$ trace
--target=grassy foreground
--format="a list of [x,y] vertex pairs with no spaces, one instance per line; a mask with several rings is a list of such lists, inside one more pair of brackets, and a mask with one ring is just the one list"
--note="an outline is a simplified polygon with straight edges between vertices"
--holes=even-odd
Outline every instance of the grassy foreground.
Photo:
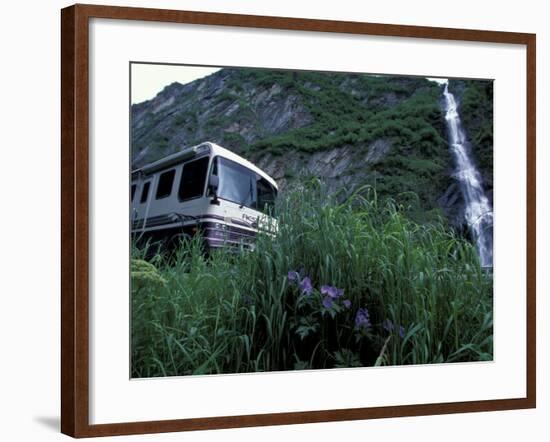
[[196,240],[185,243],[170,257],[157,256],[145,262],[144,251],[134,247],[132,261],[132,377],[146,377],[345,367],[492,360],[492,277],[481,270],[474,247],[454,234],[441,222],[420,225],[408,219],[403,210],[390,202],[380,203],[369,189],[360,190],[344,202],[326,196],[321,185],[314,182],[299,190],[288,192],[278,202],[279,234],[274,238],[260,236],[253,252],[219,252],[206,259],[200,252],[200,243]]

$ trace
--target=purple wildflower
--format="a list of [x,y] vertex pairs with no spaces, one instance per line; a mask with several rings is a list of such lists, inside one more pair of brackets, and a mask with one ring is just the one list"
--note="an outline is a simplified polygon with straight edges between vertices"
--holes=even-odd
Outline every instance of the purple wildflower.
[[289,281],[297,281],[299,280],[299,276],[298,272],[294,271],[289,271],[287,276]]
[[333,301],[331,297],[327,296],[323,299],[322,303],[323,305],[326,309],[330,309],[333,305]]
[[399,336],[402,338],[404,338],[405,334],[405,330],[403,326],[399,326]]
[[321,294],[326,295],[333,299],[336,299],[343,295],[344,291],[345,290],[336,287],[325,285],[320,288]]
[[386,331],[391,333],[394,327],[394,325],[390,319],[386,319],[382,322],[382,326]]
[[369,314],[368,310],[365,308],[359,308],[357,311],[355,319],[355,328],[358,329],[367,329],[371,326]]
[[347,309],[351,308],[351,301],[349,299],[345,299],[343,302],[343,304]]
[[300,289],[303,294],[310,295],[313,289],[313,287],[311,281],[309,277],[304,277],[300,283],[300,285],[299,283]]

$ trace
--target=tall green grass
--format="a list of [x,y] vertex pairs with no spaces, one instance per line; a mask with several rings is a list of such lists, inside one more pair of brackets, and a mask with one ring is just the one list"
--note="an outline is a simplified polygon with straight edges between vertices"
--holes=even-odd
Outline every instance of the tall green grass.
[[[204,257],[199,238],[184,242],[171,256],[158,255],[146,261],[146,251],[134,247],[132,266],[132,377],[145,377],[382,365],[418,364],[486,360],[492,359],[492,277],[481,269],[473,246],[453,233],[443,221],[422,225],[410,220],[403,209],[388,201],[381,203],[370,189],[361,189],[343,202],[336,196],[327,196],[321,184],[314,181],[285,194],[278,201],[278,234],[274,237],[259,235],[254,251],[223,250]],[[343,295],[327,300],[326,288],[321,292],[323,285],[343,289]],[[306,277],[311,281],[312,289],[308,289]],[[370,319],[364,321],[364,308]]]

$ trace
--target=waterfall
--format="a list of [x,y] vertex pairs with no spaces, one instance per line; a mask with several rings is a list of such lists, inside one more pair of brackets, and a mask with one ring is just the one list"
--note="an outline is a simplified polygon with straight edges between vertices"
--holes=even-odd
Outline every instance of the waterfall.
[[475,165],[469,144],[466,139],[453,94],[448,91],[448,80],[444,86],[445,109],[446,113],[445,118],[448,126],[449,142],[455,162],[455,177],[459,183],[465,205],[464,213],[465,221],[471,231],[478,253],[481,265],[485,267],[492,267],[493,263],[493,214],[491,205],[483,189],[481,176]]

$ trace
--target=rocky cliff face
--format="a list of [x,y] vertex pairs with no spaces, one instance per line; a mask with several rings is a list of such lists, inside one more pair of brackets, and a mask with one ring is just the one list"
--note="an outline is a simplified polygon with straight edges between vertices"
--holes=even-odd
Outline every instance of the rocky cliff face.
[[283,190],[298,178],[317,176],[327,183],[330,191],[351,191],[361,185],[368,184],[375,186],[380,196],[391,196],[405,202],[411,201],[409,191],[419,196],[418,211],[424,213],[441,209],[452,219],[453,211],[460,210],[458,202],[453,203],[450,189],[453,185],[452,172],[453,166],[447,143],[445,123],[440,103],[441,91],[439,85],[421,78],[249,69],[223,69],[214,74],[185,85],[174,83],[166,87],[152,100],[132,106],[132,145],[133,167],[137,167],[181,149],[205,141],[213,141],[249,159],[271,175]]
[[133,146],[133,166],[137,167],[183,148],[205,141],[212,141],[241,153],[250,145],[259,140],[310,124],[313,119],[296,93],[283,93],[281,85],[275,83],[261,87],[237,81],[238,71],[226,69],[204,79],[184,85],[174,83],[168,86],[152,100],[133,106],[132,110]]

